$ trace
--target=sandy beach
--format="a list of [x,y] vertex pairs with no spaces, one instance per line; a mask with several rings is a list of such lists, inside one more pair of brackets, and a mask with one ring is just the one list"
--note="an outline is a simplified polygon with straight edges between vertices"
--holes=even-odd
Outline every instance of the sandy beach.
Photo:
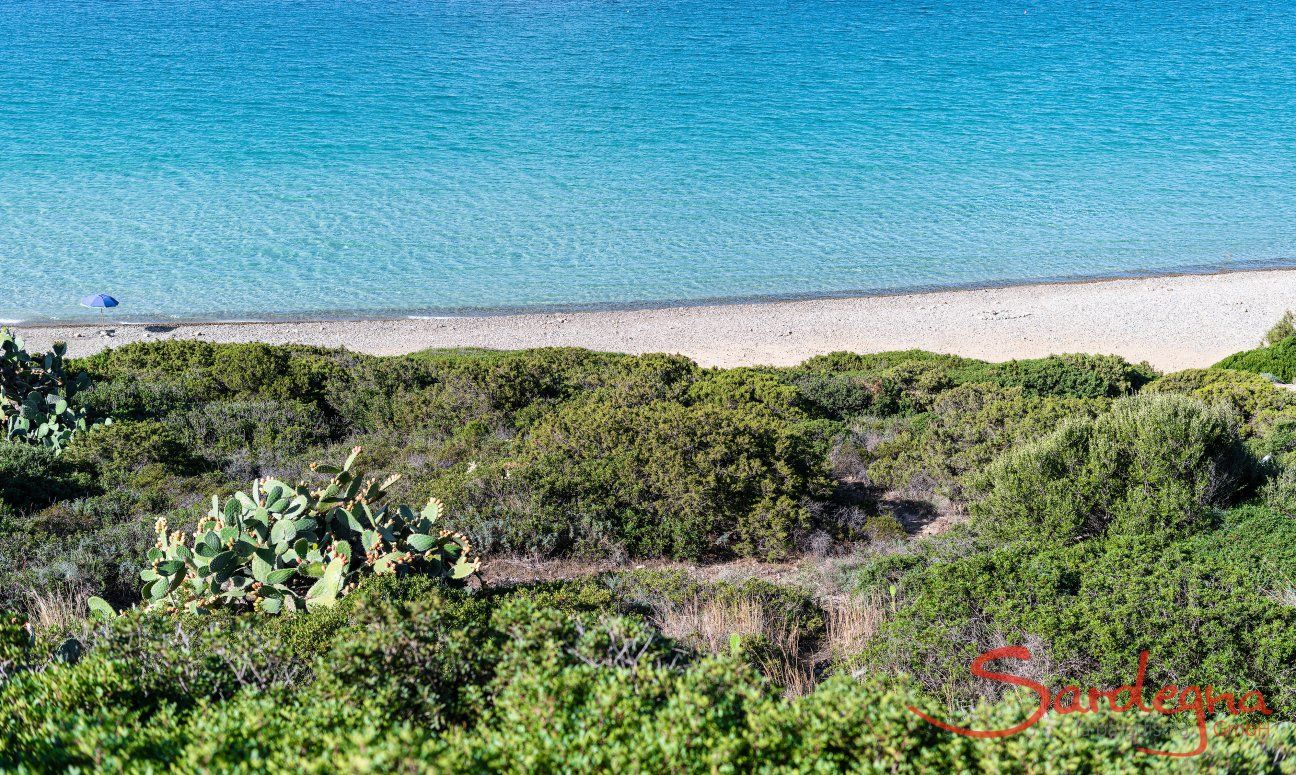
[[422,319],[240,323],[135,324],[18,326],[32,349],[44,350],[55,340],[68,341],[71,355],[80,356],[132,342],[187,337],[217,342],[303,343],[383,355],[398,354],[429,348],[474,347],[513,349],[549,346],[574,346],[627,353],[666,352],[683,354],[706,366],[791,365],[817,354],[841,350],[864,352],[918,348],[992,360],[1042,356],[1064,352],[1112,353],[1168,371],[1209,365],[1231,353],[1253,347],[1286,308],[1296,306],[1296,269],[1021,286],[853,298],[723,304],[667,308]]

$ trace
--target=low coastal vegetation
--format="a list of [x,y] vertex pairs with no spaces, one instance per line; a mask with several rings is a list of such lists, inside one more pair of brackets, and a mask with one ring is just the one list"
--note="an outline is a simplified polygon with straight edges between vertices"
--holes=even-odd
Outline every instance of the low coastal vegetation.
[[[1296,338],[1279,325],[1266,345],[1210,368],[1167,374],[1111,356],[1067,355],[997,364],[917,351],[817,356],[794,368],[704,369],[677,355],[628,356],[571,349],[430,351],[385,359],[311,347],[167,341],[131,345],[74,361],[26,353],[14,338],[0,338],[0,404],[8,429],[0,450],[0,762],[3,770],[270,771],[999,771],[1135,771],[1194,767],[1292,772],[1296,739],[1296,395]],[[1193,713],[1052,713],[1016,736],[978,740],[941,730],[910,709],[978,730],[1015,727],[1040,703],[1031,691],[973,677],[968,666],[982,652],[1024,644],[1032,658],[1003,668],[1048,687],[1129,685],[1146,650],[1146,685],[1260,693],[1272,714],[1212,715],[1207,747],[1191,761],[1138,753],[1139,748],[1190,753],[1201,740]],[[507,576],[507,564],[564,570],[545,582]]]

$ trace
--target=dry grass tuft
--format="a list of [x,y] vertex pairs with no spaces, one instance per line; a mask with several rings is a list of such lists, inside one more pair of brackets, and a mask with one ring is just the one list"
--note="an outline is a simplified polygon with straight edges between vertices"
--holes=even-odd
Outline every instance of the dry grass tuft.
[[34,627],[40,629],[66,629],[82,626],[86,620],[89,611],[86,604],[89,593],[86,589],[73,586],[62,586],[43,592],[28,590],[28,602],[29,620]]
[[797,697],[812,691],[816,682],[813,660],[802,652],[800,633],[795,626],[769,615],[760,601],[752,598],[742,598],[731,601],[702,600],[695,598],[681,605],[663,603],[654,607],[654,624],[666,635],[712,653],[719,653],[731,649],[736,637],[741,641],[760,640],[759,664],[762,672],[773,682],[783,687],[787,697]]
[[846,658],[862,651],[870,639],[875,636],[887,618],[888,604],[880,593],[875,593],[866,599],[850,598],[825,605],[826,649],[830,657],[835,660]]
[[759,601],[746,597],[732,602],[707,601],[694,598],[681,605],[661,602],[654,607],[654,622],[663,635],[689,643],[712,653],[718,653],[729,649],[733,636],[748,637],[766,635],[769,628],[768,617]]
[[843,599],[825,606],[826,638],[812,649],[803,644],[799,628],[779,617],[770,615],[758,599],[748,598],[726,601],[692,599],[682,604],[660,602],[653,606],[652,621],[663,634],[710,653],[722,653],[732,648],[735,638],[745,642],[759,639],[761,643],[758,659],[762,671],[770,680],[783,687],[787,697],[800,697],[812,691],[818,680],[818,668],[828,660],[841,659],[857,653],[880,628],[888,610],[880,595],[865,600]]

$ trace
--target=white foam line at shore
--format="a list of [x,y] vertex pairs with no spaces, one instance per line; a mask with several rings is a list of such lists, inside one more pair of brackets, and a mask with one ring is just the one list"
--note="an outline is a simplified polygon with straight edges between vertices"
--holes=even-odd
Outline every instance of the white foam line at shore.
[[410,315],[405,318],[411,320],[458,320],[465,319],[465,316],[430,316]]

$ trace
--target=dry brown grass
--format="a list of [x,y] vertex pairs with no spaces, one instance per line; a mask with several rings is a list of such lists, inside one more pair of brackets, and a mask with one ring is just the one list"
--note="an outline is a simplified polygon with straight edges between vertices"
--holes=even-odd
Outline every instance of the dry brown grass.
[[827,603],[824,607],[826,630],[826,650],[831,659],[843,659],[860,652],[871,638],[875,636],[885,621],[889,610],[887,602],[879,592],[865,599],[851,598]]
[[84,589],[72,586],[62,586],[44,592],[28,591],[29,607],[29,620],[33,626],[39,629],[62,629],[81,626],[85,622],[88,612],[86,601],[89,593]]
[[690,644],[713,653],[718,653],[729,649],[733,636],[746,637],[768,635],[771,627],[763,607],[758,600],[746,598],[724,603],[712,600],[706,601],[695,598],[679,605],[665,602],[654,605],[653,621],[664,635]]
[[759,601],[751,598],[741,598],[733,601],[722,601],[693,599],[681,605],[664,603],[654,607],[654,622],[664,634],[690,644],[699,649],[717,653],[731,649],[735,639],[744,640],[760,638],[766,648],[761,649],[759,661],[761,670],[770,680],[783,687],[788,697],[802,696],[812,690],[815,684],[814,664],[810,657],[802,653],[800,633],[795,626],[770,616]]

